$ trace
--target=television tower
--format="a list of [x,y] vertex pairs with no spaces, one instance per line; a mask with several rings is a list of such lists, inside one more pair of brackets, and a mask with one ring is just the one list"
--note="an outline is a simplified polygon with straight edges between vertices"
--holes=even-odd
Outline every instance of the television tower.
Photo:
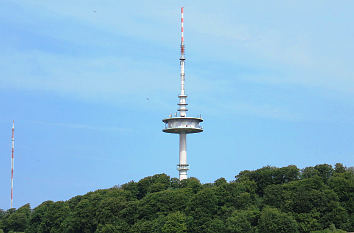
[[180,71],[181,85],[181,91],[179,97],[179,110],[179,115],[176,113],[175,117],[169,116],[169,118],[163,119],[165,126],[162,132],[168,133],[172,133],[179,134],[179,164],[177,165],[177,169],[179,172],[179,180],[187,179],[187,171],[189,170],[189,166],[187,162],[186,136],[186,134],[195,133],[199,133],[203,131],[203,128],[198,124],[204,120],[200,117],[187,117],[185,113],[189,110],[185,107],[187,106],[185,90],[184,86],[185,80],[184,66],[185,62],[184,51],[184,34],[183,22],[184,24],[183,15],[183,6],[181,9],[181,43],[180,47],[181,51],[180,63],[181,73]]
[[13,208],[13,181],[14,165],[14,122],[13,120],[12,132],[12,136],[11,140],[12,142],[12,147],[11,164],[11,208]]

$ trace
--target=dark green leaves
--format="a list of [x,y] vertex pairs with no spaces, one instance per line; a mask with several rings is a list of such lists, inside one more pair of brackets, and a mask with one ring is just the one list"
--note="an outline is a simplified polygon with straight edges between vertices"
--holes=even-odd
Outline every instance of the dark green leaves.
[[228,182],[222,177],[213,183],[201,184],[197,178],[191,178],[181,181],[163,174],[159,174],[147,177],[137,182],[132,181],[126,184],[109,189],[94,191],[82,196],[77,196],[65,202],[46,201],[32,210],[26,205],[18,209],[0,210],[0,229],[6,233],[11,232],[44,233],[138,233],[213,233],[217,232],[226,233],[279,233],[342,232],[338,229],[350,231],[354,229],[354,173],[352,168],[347,168],[340,164],[336,164],[334,170],[331,165],[323,164],[312,167],[308,167],[300,171],[295,165],[279,168],[269,166],[253,171],[241,171],[234,181]]

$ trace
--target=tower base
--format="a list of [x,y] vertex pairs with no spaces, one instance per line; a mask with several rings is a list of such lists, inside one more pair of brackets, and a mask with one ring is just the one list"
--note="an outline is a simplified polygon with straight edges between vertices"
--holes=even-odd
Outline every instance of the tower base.
[[179,164],[177,165],[177,169],[179,172],[179,179],[180,181],[188,178],[187,172],[189,169],[189,165],[187,164]]

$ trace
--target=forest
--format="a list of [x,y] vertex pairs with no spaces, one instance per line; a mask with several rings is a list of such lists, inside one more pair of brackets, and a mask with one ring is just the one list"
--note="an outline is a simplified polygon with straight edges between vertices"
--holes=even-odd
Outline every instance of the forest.
[[221,177],[212,183],[202,184],[196,177],[181,181],[176,178],[171,178],[165,174],[159,174],[144,178],[137,182],[133,181],[107,189],[98,190],[74,197],[66,201],[46,201],[33,209],[27,204],[17,209],[0,210],[0,233],[16,232],[37,233],[147,233],[155,232],[170,233],[216,233],[314,233],[347,232],[354,231],[354,171],[353,167],[348,168],[339,163],[334,166],[323,164],[300,169],[293,165],[279,168],[268,166],[255,170],[245,170],[236,175],[234,180],[228,181]]

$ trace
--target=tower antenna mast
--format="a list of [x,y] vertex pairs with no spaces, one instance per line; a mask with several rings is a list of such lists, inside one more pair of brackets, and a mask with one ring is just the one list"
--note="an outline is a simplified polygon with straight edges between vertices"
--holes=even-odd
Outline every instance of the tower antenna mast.
[[181,56],[184,56],[184,30],[183,23],[184,25],[183,10],[185,8],[181,7]]
[[184,25],[183,10],[185,8],[181,7],[181,48],[180,67],[181,87],[181,91],[179,96],[178,96],[180,100],[178,105],[180,106],[178,110],[180,114],[181,117],[186,117],[186,111],[188,111],[186,107],[187,105],[186,100],[187,96],[185,93],[185,87],[184,89],[185,79],[184,66],[185,62],[184,51],[184,30],[183,23]]
[[13,208],[13,182],[14,166],[14,121],[13,119],[12,133],[12,137],[11,139],[12,143],[12,147],[11,164],[11,208]]

